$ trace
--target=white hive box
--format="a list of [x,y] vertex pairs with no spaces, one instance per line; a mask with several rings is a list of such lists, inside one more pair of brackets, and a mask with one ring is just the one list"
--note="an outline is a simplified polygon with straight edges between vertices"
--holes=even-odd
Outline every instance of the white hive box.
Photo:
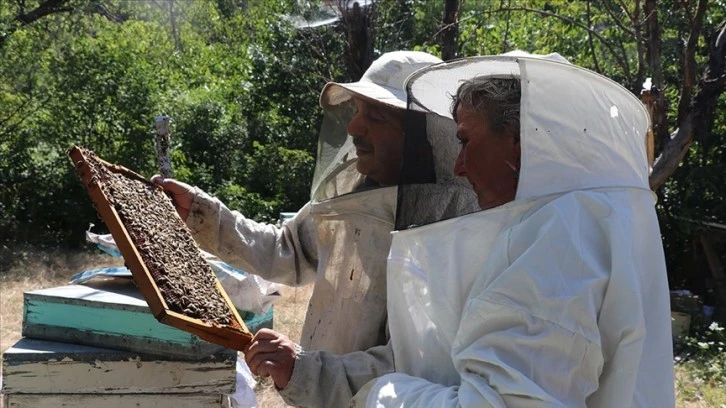
[[6,407],[60,407],[67,406],[86,407],[147,406],[156,408],[193,406],[202,407],[220,407],[226,400],[225,394],[233,393],[235,388],[236,352],[226,350],[199,360],[177,360],[125,351],[30,339],[22,339],[3,353],[3,392]]

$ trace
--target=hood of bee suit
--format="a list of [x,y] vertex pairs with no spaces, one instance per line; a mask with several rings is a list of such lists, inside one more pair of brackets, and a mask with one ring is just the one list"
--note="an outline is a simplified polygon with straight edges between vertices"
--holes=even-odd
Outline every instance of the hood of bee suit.
[[[451,98],[442,98],[440,94],[454,95],[462,80],[477,76],[520,77],[522,90],[520,119],[521,165],[516,199],[528,199],[577,190],[607,187],[631,187],[649,189],[648,181],[649,169],[646,152],[646,136],[649,120],[645,107],[631,92],[608,78],[571,64],[526,56],[497,56],[471,58],[438,65],[419,71],[410,77],[408,83],[410,103],[421,111],[432,112],[445,117],[451,117]],[[430,89],[441,90],[434,94]]]

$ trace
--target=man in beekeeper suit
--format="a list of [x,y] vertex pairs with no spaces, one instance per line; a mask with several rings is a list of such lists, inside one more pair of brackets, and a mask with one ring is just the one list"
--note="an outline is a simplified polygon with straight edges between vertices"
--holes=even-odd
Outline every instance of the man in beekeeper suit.
[[[271,281],[293,286],[315,283],[299,343],[303,350],[322,350],[341,354],[385,344],[388,338],[386,327],[386,288],[385,267],[394,221],[402,151],[404,147],[402,133],[406,106],[405,78],[419,69],[442,61],[425,52],[399,51],[384,54],[374,62],[359,81],[354,83],[328,83],[322,91],[320,101],[325,116],[320,131],[317,161],[310,202],[280,228],[252,221],[200,190],[174,180],[155,177],[154,181],[173,194],[178,211],[191,230],[195,239],[203,249],[218,256],[227,263]],[[315,352],[305,356],[314,364],[317,359]],[[475,205],[475,199],[468,199],[466,206]],[[426,114],[416,118],[426,122]],[[443,208],[440,213],[454,210]]]
[[[351,405],[373,407],[674,407],[674,395],[668,288],[663,251],[654,206],[654,194],[649,190],[645,135],[649,121],[645,109],[630,92],[605,77],[571,65],[528,57],[477,57],[434,66],[413,74],[408,81],[410,110],[451,116],[457,121],[456,137],[463,145],[452,170],[466,178],[476,193],[481,211],[395,232],[388,261],[388,303],[391,357],[396,371],[373,379],[350,377],[348,393],[357,393]],[[399,186],[399,216],[417,212],[417,201],[406,198],[410,189]],[[326,406],[326,399],[290,380],[297,390],[310,397],[304,404]],[[357,365],[342,366],[338,374],[356,373]],[[361,356],[359,366],[376,361]],[[453,109],[445,94],[454,95]],[[442,135],[427,134],[429,140]]]

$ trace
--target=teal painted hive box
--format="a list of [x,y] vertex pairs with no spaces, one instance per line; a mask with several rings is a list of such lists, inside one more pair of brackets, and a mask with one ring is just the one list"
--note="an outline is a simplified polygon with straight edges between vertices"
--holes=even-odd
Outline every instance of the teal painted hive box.
[[[23,336],[30,338],[87,345],[185,359],[199,359],[219,352],[222,347],[205,341],[190,333],[159,323],[152,314],[146,302],[131,281],[115,279],[91,285],[72,285],[32,291],[24,293],[24,312],[22,330]],[[248,327],[253,333],[263,327],[272,327],[272,308],[267,314],[260,316],[244,312],[240,313]]]

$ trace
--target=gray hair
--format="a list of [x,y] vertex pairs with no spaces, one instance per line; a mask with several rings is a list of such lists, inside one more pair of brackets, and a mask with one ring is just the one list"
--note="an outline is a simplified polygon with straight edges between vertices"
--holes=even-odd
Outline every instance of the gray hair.
[[482,76],[464,81],[453,98],[452,109],[453,119],[457,121],[457,109],[460,105],[463,110],[481,115],[488,123],[492,132],[499,134],[509,134],[519,141],[520,129],[521,84],[519,78],[513,76],[508,78],[494,78]]

